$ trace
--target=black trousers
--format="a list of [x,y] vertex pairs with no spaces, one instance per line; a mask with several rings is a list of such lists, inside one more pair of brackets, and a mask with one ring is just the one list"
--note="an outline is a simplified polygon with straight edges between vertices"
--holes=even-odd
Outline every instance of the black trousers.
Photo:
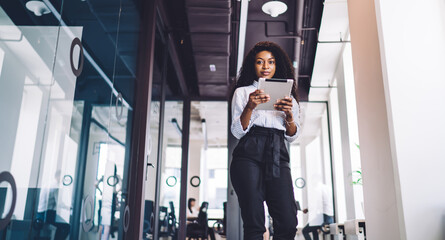
[[265,216],[263,202],[266,201],[269,212],[273,220],[274,236],[274,240],[290,240],[295,238],[297,222],[297,212],[292,183],[289,165],[289,155],[284,144],[284,132],[276,129],[257,127],[253,127],[240,141],[234,151],[233,156],[233,160],[230,167],[231,179],[239,201],[242,217],[244,224],[244,240],[262,240],[265,229]]

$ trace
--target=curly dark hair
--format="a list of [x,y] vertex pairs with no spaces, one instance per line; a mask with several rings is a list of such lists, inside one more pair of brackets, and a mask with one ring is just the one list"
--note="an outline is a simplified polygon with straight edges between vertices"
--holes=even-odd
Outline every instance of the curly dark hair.
[[293,85],[291,93],[294,98],[298,101],[297,86],[294,72],[294,68],[291,61],[289,57],[283,49],[277,44],[273,42],[267,41],[263,41],[257,43],[249,52],[245,58],[241,67],[239,75],[234,88],[233,87],[231,97],[237,88],[251,85],[257,77],[255,70],[255,58],[258,53],[263,51],[267,51],[271,52],[275,59],[276,65],[276,69],[273,78],[288,79],[294,79]]

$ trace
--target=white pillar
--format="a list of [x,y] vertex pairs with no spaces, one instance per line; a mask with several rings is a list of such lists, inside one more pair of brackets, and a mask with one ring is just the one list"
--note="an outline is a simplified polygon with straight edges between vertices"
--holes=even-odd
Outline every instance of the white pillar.
[[352,171],[350,145],[351,145],[349,137],[348,111],[347,110],[347,96],[346,92],[344,71],[343,64],[343,58],[339,62],[339,67],[336,74],[338,94],[339,111],[340,121],[340,127],[342,146],[343,171],[344,183],[345,194],[346,208],[346,219],[354,219],[356,215],[354,199],[354,194],[352,182],[353,182],[352,175]]
[[405,229],[402,214],[399,210],[401,206],[400,190],[397,171],[397,167],[392,159],[385,93],[383,78],[376,18],[374,0],[348,0],[348,6],[355,85],[356,94],[359,135],[363,176],[365,210],[367,234],[367,238],[372,239],[384,240],[405,239],[404,233]]
[[[347,195],[345,193],[345,183],[346,179],[344,177],[342,149],[343,144],[342,141],[342,137],[340,129],[341,128],[340,115],[341,114],[339,107],[339,96],[337,89],[331,89],[328,102],[329,106],[329,113],[331,136],[331,143],[333,150],[333,175],[335,189],[334,193],[335,205],[335,211],[336,217],[335,222],[339,223],[344,222],[347,218],[347,208],[351,205],[348,205],[345,198],[351,196],[351,194]],[[351,188],[352,189],[351,183],[348,183]]]

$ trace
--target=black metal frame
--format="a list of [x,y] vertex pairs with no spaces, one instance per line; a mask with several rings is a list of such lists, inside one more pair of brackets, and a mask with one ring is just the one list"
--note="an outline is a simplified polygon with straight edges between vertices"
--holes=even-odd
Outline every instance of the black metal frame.
[[183,109],[183,123],[182,146],[182,153],[181,176],[181,185],[180,200],[179,229],[179,240],[186,240],[186,222],[187,196],[187,192],[188,164],[189,142],[190,124],[191,102],[192,101],[188,98],[184,100]]
[[121,204],[123,208],[129,205],[129,211],[131,214],[129,228],[124,234],[124,239],[141,239],[142,237],[144,219],[145,175],[147,165],[146,138],[149,127],[150,107],[152,91],[154,56],[154,49],[156,25],[156,11],[158,0],[152,1],[143,1],[140,7],[142,12],[141,17],[140,33],[138,43],[137,74],[135,86],[135,99],[134,114],[132,124],[130,152],[130,159],[128,169],[128,178],[125,183],[131,182],[127,189],[128,199]]
[[82,205],[83,191],[85,179],[86,160],[87,158],[91,123],[92,113],[93,108],[91,102],[85,102],[84,105],[81,130],[77,164],[76,169],[76,175],[75,179],[77,179],[74,184],[74,192],[75,192],[73,204],[73,213],[71,216],[70,222],[72,223],[72,227],[70,229],[70,239],[79,239],[79,235],[80,223],[79,219],[81,219]]
[[[162,53],[163,55],[162,74],[161,78],[162,78],[160,107],[159,110],[160,111],[159,118],[158,146],[157,151],[157,159],[156,180],[154,208],[153,210],[154,214],[154,222],[155,220],[153,239],[159,239],[159,219],[160,203],[161,175],[161,170],[163,154],[163,139],[164,129],[165,107],[166,96],[167,78],[168,48],[169,45],[165,43],[165,36],[163,35],[164,31],[160,24],[157,24],[159,32],[157,32],[161,34],[161,40],[165,46]],[[158,20],[160,17],[157,13]],[[149,132],[146,134],[150,134]]]

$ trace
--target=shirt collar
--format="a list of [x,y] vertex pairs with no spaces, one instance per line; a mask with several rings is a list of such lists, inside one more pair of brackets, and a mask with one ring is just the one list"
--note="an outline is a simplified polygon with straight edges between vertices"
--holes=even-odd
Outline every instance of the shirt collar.
[[257,80],[254,80],[253,85],[256,89],[257,88],[259,83],[258,82]]

